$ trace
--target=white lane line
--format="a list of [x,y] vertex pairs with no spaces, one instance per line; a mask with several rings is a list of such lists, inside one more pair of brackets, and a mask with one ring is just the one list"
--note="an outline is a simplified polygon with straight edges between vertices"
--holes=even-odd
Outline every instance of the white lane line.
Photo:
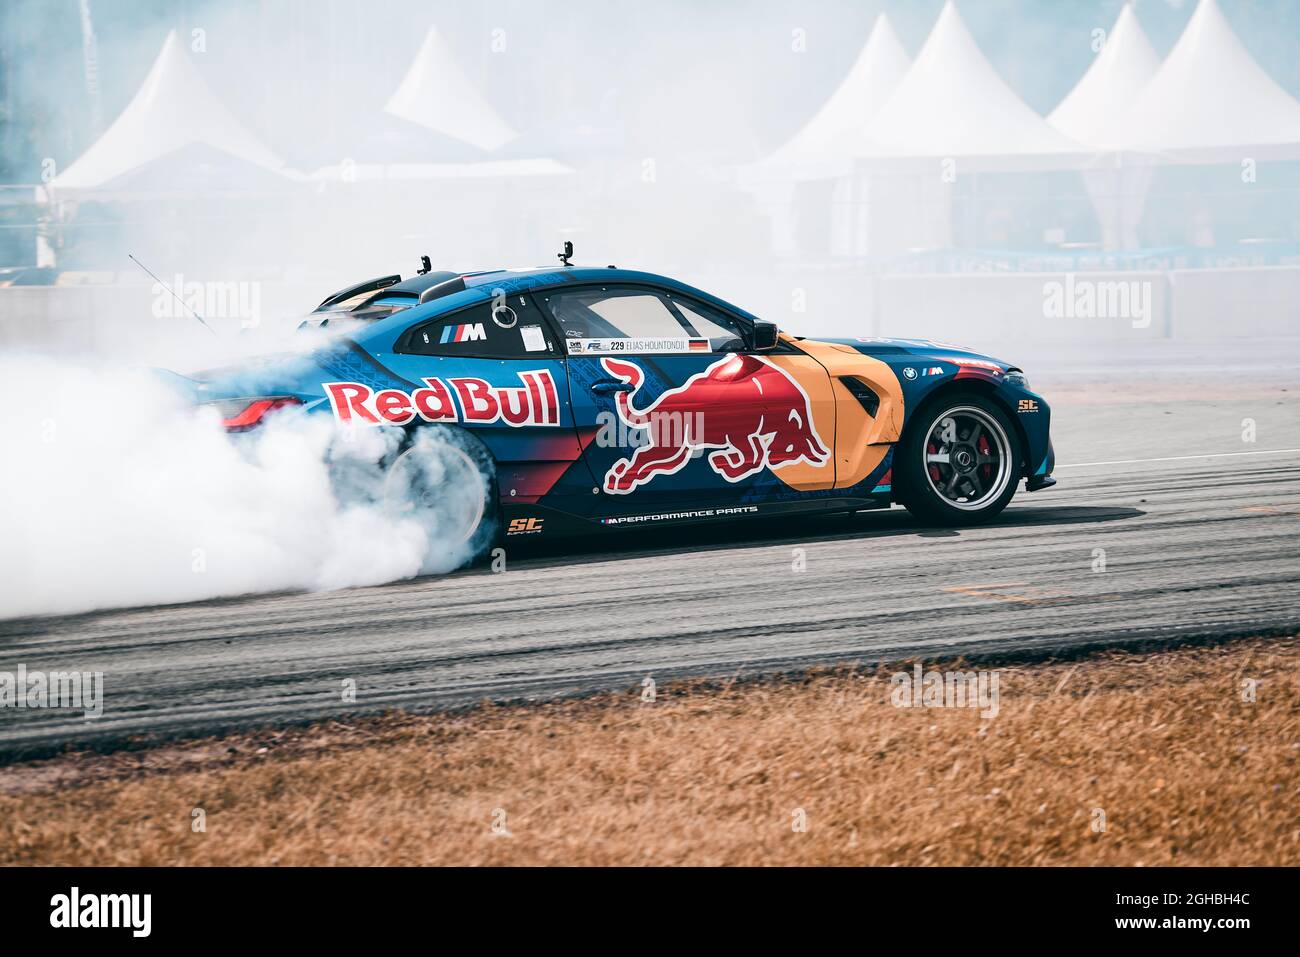
[[1210,458],[1256,455],[1268,455],[1300,453],[1300,448],[1287,449],[1246,451],[1226,453],[1212,453],[1141,459],[1119,460],[1085,463],[1056,464],[1054,471],[1064,468],[1152,463]]

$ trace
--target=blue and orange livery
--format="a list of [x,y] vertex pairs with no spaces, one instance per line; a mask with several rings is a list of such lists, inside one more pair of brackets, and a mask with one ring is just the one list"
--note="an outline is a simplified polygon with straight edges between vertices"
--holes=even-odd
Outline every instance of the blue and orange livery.
[[352,286],[326,299],[303,325],[333,334],[317,349],[296,359],[200,374],[194,383],[199,401],[220,403],[228,428],[245,431],[289,404],[355,426],[455,429],[491,461],[494,500],[486,514],[507,537],[517,529],[543,534],[796,513],[884,508],[900,502],[924,519],[955,524],[989,520],[1003,508],[1022,479],[1030,492],[1054,485],[1049,405],[1030,389],[1022,370],[998,359],[923,339],[812,339],[790,336],[743,309],[671,278],[628,269],[568,267],[384,277]]

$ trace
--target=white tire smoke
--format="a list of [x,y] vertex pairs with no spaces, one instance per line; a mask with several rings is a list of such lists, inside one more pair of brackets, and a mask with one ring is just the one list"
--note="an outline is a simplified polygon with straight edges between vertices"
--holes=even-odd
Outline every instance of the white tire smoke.
[[256,592],[368,585],[454,569],[469,560],[480,534],[463,541],[457,510],[489,488],[486,477],[465,472],[466,455],[444,436],[417,437],[409,459],[425,479],[420,503],[395,501],[385,470],[397,454],[402,433],[375,429],[339,430],[328,417],[292,412],[275,415],[263,428],[237,437],[226,434],[213,410],[194,408],[152,374],[40,357],[4,356],[0,363],[7,398],[0,410],[0,433],[6,446],[0,478],[0,616],[66,613],[100,608],[178,602]]

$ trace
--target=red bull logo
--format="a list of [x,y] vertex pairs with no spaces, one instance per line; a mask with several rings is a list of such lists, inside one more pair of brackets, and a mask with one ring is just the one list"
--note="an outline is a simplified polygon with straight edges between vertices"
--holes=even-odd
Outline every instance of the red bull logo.
[[[374,392],[366,385],[354,382],[331,382],[323,384],[336,418],[344,423],[386,424],[403,425],[418,419],[428,422],[460,422],[485,425],[502,422],[511,427],[538,426],[560,426],[560,405],[556,386],[549,369],[520,371],[516,373],[522,385],[518,387],[499,386],[476,377],[424,378],[425,387],[412,390],[385,389]],[[460,406],[460,413],[452,399],[453,390]]]
[[[831,455],[815,429],[807,393],[788,373],[760,357],[737,354],[719,360],[678,387],[664,392],[648,407],[635,406],[635,398],[645,379],[642,369],[632,362],[605,357],[600,362],[607,373],[633,386],[632,391],[618,393],[616,407],[620,418],[628,427],[650,429],[650,442],[614,464],[605,475],[605,492],[626,495],[658,475],[672,474],[684,468],[696,450],[712,450],[707,459],[712,469],[729,482],[737,482],[766,468],[775,470],[802,461],[818,466],[827,463]],[[667,417],[684,424],[679,430],[652,427]]]

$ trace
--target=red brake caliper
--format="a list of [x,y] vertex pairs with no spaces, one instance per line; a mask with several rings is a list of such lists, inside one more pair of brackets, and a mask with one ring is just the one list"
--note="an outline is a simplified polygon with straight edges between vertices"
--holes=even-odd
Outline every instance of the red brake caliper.
[[[936,483],[940,483],[941,479],[940,470],[936,464],[928,464],[928,470],[931,480]],[[931,441],[927,443],[927,457],[938,452],[937,446]]]

